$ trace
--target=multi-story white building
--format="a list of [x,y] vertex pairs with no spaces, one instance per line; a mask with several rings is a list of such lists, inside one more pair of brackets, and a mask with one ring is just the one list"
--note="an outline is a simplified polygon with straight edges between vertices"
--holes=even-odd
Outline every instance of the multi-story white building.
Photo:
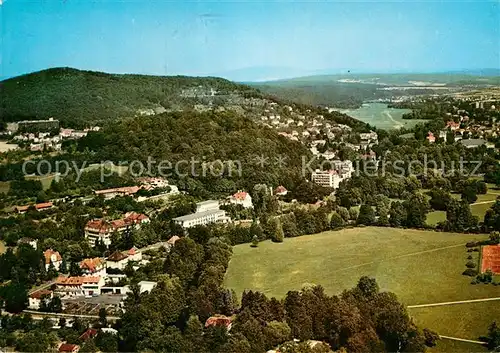
[[180,225],[185,228],[193,227],[199,225],[206,225],[212,223],[226,223],[230,221],[230,218],[226,215],[225,211],[219,208],[219,201],[215,200],[202,201],[204,202],[197,203],[197,208],[195,213],[175,218],[173,220],[175,223]]

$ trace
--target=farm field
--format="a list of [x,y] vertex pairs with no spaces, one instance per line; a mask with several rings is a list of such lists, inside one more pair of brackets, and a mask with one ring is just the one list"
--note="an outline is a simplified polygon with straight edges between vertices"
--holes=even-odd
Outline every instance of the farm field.
[[381,289],[395,292],[405,304],[411,305],[481,298],[500,295],[500,287],[470,285],[470,278],[461,274],[465,267],[467,253],[464,244],[472,240],[486,239],[486,235],[463,235],[459,234],[389,228],[367,227],[325,232],[318,234],[286,239],[283,243],[261,242],[257,248],[251,248],[247,243],[233,247],[233,255],[225,279],[226,286],[235,289],[239,296],[245,289],[257,289],[269,296],[283,297],[288,290],[297,290],[309,283],[322,285],[328,293],[335,294],[354,286],[362,275],[375,277]]

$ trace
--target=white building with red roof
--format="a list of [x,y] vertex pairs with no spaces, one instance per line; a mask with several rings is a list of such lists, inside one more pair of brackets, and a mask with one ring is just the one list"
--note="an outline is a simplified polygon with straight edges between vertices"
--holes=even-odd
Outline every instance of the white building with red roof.
[[47,249],[44,253],[45,263],[46,270],[48,270],[50,266],[51,262],[53,264],[56,270],[59,270],[62,263],[62,258],[59,252],[51,249]]
[[100,276],[79,276],[65,277],[61,276],[56,279],[56,291],[61,294],[67,296],[77,297],[82,296],[86,296],[101,295],[101,289],[105,284],[104,277]]
[[111,199],[117,196],[128,196],[135,195],[140,189],[140,187],[136,186],[131,186],[127,187],[123,187],[108,189],[100,190],[96,190],[94,193],[98,196],[102,196],[106,199]]
[[206,320],[205,324],[205,328],[218,326],[219,327],[225,327],[228,332],[231,329],[232,325],[232,319],[233,318],[222,315],[216,315],[211,317]]
[[102,219],[97,219],[88,221],[85,227],[85,236],[91,246],[94,247],[97,240],[104,243],[107,248],[111,243],[111,237],[114,232],[122,234],[124,232],[129,229],[139,229],[141,226],[150,222],[150,220],[148,216],[134,212],[125,213],[125,218],[116,220],[109,221]]
[[84,276],[105,276],[106,274],[105,260],[101,258],[97,257],[95,258],[87,258],[83,260],[79,263],[80,269],[81,269]]
[[228,198],[229,203],[242,206],[245,208],[253,208],[252,198],[251,197],[249,193],[241,190],[229,197]]
[[288,191],[284,186],[280,185],[274,191],[275,195],[278,196],[283,196],[287,195]]
[[29,303],[28,308],[32,310],[38,310],[42,301],[44,298],[51,299],[53,298],[53,292],[49,290],[39,290],[30,294],[28,300],[29,298]]

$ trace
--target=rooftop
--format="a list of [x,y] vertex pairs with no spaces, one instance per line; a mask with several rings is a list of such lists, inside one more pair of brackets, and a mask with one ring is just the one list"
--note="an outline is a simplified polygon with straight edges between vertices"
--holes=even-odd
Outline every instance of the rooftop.
[[214,210],[210,210],[201,212],[197,212],[192,214],[190,214],[183,216],[177,217],[172,220],[176,221],[188,221],[198,219],[207,216],[212,215],[216,215],[225,214],[225,210],[216,209]]

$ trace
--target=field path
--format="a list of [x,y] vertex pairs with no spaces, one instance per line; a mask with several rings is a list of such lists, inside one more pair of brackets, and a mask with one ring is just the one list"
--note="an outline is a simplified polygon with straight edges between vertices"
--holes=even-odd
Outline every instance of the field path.
[[455,301],[449,302],[433,303],[429,304],[411,305],[407,306],[407,308],[421,308],[428,307],[443,306],[448,305],[463,304],[480,302],[495,301],[500,300],[500,297],[492,297],[494,298],[473,299],[469,300]]
[[379,263],[393,260],[407,257],[419,255],[438,251],[453,248],[466,246],[466,243],[462,243],[464,244],[459,244],[442,247],[411,253],[399,255],[392,257],[359,264],[339,269],[332,271],[334,273],[361,267],[365,266]]
[[390,113],[388,112],[390,111],[385,110],[383,113],[395,124],[394,127],[395,128],[399,128],[403,127],[403,124],[402,124],[394,119]]
[[493,203],[497,200],[492,200],[491,201],[487,201],[477,202],[469,205],[471,206],[483,204]]
[[442,338],[447,339],[464,342],[478,344],[482,345],[486,345],[487,343],[485,342],[473,340],[465,339],[454,337],[439,335],[441,339]]

